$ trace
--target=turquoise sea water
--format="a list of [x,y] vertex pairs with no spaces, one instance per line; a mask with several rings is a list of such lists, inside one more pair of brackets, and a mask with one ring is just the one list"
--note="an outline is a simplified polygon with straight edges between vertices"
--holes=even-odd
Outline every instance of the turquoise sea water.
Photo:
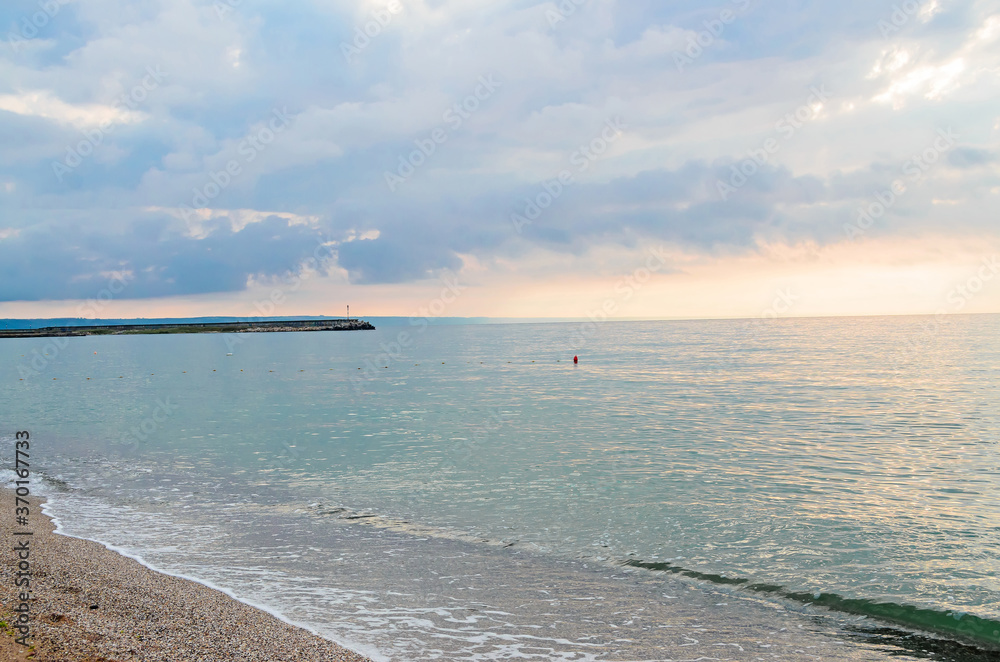
[[[383,659],[808,659],[883,659],[882,655],[987,660],[1000,644],[1000,316],[749,321],[383,327],[375,332],[113,337],[13,340],[0,342],[3,459],[9,467],[14,429],[33,432],[33,461],[55,516],[66,533],[101,540],[162,569],[204,580]],[[917,628],[969,645],[954,647],[904,633]],[[393,346],[402,331],[410,334],[406,349]]]

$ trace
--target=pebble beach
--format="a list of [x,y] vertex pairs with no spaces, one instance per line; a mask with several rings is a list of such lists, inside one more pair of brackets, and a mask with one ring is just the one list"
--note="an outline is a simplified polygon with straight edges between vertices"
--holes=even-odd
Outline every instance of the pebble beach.
[[15,588],[18,559],[12,549],[22,539],[13,536],[14,492],[1,489],[2,511],[12,516],[1,518],[5,546],[0,571],[0,621],[0,660],[75,661],[128,661],[226,660],[273,661],[283,660],[365,662],[365,657],[236,600],[219,591],[191,581],[158,573],[95,542],[55,534],[53,522],[41,513],[39,500],[30,496],[30,525],[17,530],[30,530],[30,649],[14,642],[20,634],[13,627],[20,589]]

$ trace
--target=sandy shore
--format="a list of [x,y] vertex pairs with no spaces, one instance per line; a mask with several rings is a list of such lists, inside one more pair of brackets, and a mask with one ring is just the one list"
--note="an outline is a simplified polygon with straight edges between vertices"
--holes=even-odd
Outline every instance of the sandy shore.
[[[365,661],[364,657],[235,600],[218,591],[190,581],[157,573],[96,543],[54,534],[52,522],[40,512],[37,499],[31,497],[29,527],[15,526],[14,492],[0,488],[0,514],[4,543],[0,568],[0,660],[87,661],[267,660],[298,660]],[[11,627],[17,620],[14,609],[20,604],[19,591],[15,586],[18,561],[14,548],[28,538],[31,579],[31,650],[14,641],[21,634]],[[31,530],[32,536],[14,536],[14,531]]]

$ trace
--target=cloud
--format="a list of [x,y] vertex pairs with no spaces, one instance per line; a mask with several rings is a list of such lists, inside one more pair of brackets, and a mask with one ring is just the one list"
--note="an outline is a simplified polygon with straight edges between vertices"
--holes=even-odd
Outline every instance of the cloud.
[[298,272],[302,263],[312,255],[325,239],[314,228],[274,216],[249,224],[237,231],[231,229],[229,217],[217,218],[213,228],[200,238],[183,234],[172,219],[151,215],[130,223],[124,232],[116,233],[73,225],[49,225],[8,234],[0,242],[0,275],[5,285],[0,293],[3,301],[82,299],[95,297],[115,274],[126,274],[127,287],[117,297],[121,299],[148,298],[244,290],[250,277],[263,278]]
[[985,149],[966,147],[961,147],[949,153],[948,158],[950,164],[958,168],[968,168],[991,164],[998,162],[998,152]]
[[[591,0],[553,25],[546,17],[555,2],[410,1],[348,61],[342,50],[383,4],[340,0],[290,6],[245,2],[220,15],[211,3],[188,0],[93,0],[65,5],[23,48],[0,48],[0,183],[2,301],[87,298],[110,272],[136,275],[124,297],[141,298],[240,292],[252,281],[296,270],[319,242],[335,239],[337,273],[359,284],[410,284],[474,262],[484,269],[541,270],[527,255],[598,255],[605,246],[630,251],[661,242],[699,255],[754,254],[766,243],[844,243],[843,225],[901,176],[908,160],[931,145],[939,129],[954,127],[960,142],[908,189],[869,233],[876,237],[999,232],[986,211],[1000,187],[997,111],[1000,19],[990,2],[931,3],[884,35],[879,21],[892,20],[892,10],[863,0],[781,7],[742,0],[622,3]],[[566,171],[572,180],[536,219],[519,231],[511,221]],[[101,123],[114,125],[69,174],[54,173]],[[448,113],[474,93],[484,76],[502,83],[453,124]],[[625,122],[621,136],[593,157],[581,159],[615,117]],[[391,191],[385,177],[418,150],[426,152],[402,185]],[[277,110],[291,118],[286,129],[252,149]],[[744,166],[754,170],[731,196],[720,197],[718,185]],[[152,67],[163,79],[131,103],[120,102],[148,77]],[[4,8],[0,19],[15,27],[33,3]],[[680,70],[674,57],[702,39],[698,56]],[[778,147],[763,162],[745,166],[771,139]],[[826,85],[831,98],[809,107],[810,90]],[[235,160],[241,171],[219,186],[220,174]],[[428,154],[427,140],[439,130],[446,132]]]
[[461,267],[461,261],[449,247],[436,241],[410,241],[400,240],[397,234],[397,239],[393,241],[380,239],[365,241],[358,241],[343,245],[338,252],[338,263],[347,270],[354,282],[369,284],[394,283],[422,280],[433,276],[435,272],[445,269],[456,269]]
[[53,120],[61,124],[67,124],[80,129],[93,128],[106,123],[133,123],[144,119],[141,113],[131,112],[125,109],[109,105],[92,104],[78,105],[69,104],[55,97],[48,91],[34,91],[15,94],[0,95],[0,110],[6,111],[26,116],[33,116]]

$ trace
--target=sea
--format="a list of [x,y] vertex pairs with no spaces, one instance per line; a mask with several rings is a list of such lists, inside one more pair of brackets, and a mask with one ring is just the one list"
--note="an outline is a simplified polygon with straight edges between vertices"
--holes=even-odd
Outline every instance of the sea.
[[1000,639],[1000,315],[921,317],[430,325],[403,321],[364,331],[0,339],[0,462],[10,483],[16,430],[31,432],[31,484],[63,534],[98,541],[157,570],[204,583],[378,660],[998,660]]

